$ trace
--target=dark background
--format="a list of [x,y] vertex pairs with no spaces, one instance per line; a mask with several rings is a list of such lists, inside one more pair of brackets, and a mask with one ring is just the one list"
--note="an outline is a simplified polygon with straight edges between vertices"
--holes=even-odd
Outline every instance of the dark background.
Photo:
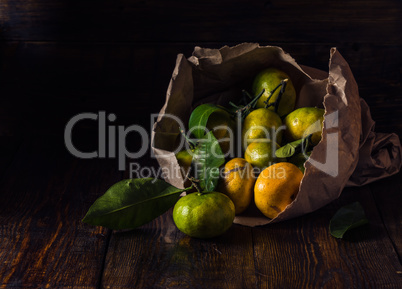
[[[402,111],[402,91],[401,87],[402,59],[400,54],[402,45],[402,2],[397,0],[319,1],[278,0],[264,1],[253,0],[249,1],[163,1],[129,0],[101,1],[32,0],[28,1],[0,0],[0,135],[23,135],[41,132],[62,134],[67,121],[76,113],[104,111],[117,114],[116,124],[141,124],[148,126],[150,113],[159,111],[164,102],[166,90],[174,67],[177,54],[182,52],[187,57],[191,56],[194,46],[218,48],[243,42],[257,42],[263,45],[278,45],[292,55],[298,63],[327,70],[330,47],[336,47],[350,65],[359,86],[361,95],[370,105],[373,117],[377,122],[377,131],[399,131],[401,124],[395,122]],[[88,129],[96,128],[95,122],[84,123]]]
[[[104,111],[117,115],[116,125],[140,124],[149,129],[149,114],[161,110],[178,53],[190,57],[195,46],[218,48],[248,42],[279,46],[292,55],[298,63],[328,71],[329,48],[336,47],[350,65],[359,86],[360,94],[370,106],[377,131],[402,133],[402,55],[402,0],[292,0],[250,1],[83,0],[0,0],[0,287],[19,288],[259,288],[400,288],[402,251],[401,214],[401,173],[366,186],[346,189],[338,200],[313,213],[284,222],[263,227],[232,226],[227,234],[211,241],[186,238],[175,226],[170,211],[143,227],[124,233],[84,224],[81,220],[94,201],[115,183],[127,177],[127,172],[118,171],[116,159],[80,159],[70,154],[64,146],[63,133],[69,119],[79,113]],[[360,201],[370,221],[369,225],[352,231],[350,240],[339,240],[332,237],[328,228],[331,218],[340,207],[355,201]],[[96,121],[84,121],[73,130],[81,136],[73,139],[83,151],[96,150],[98,130]],[[137,162],[146,167],[157,166],[156,161],[146,156]],[[139,144],[137,134],[133,134],[128,142],[134,152]]]

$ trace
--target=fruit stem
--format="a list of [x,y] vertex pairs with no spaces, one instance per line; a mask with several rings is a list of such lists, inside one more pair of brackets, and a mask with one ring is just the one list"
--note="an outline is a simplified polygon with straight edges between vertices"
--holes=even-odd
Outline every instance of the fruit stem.
[[196,179],[193,177],[188,177],[188,179],[192,182],[192,186],[189,188],[191,188],[195,187],[198,192],[198,193],[202,193],[202,191],[199,185],[200,180]]
[[249,100],[254,98],[245,90],[243,90],[242,93],[242,100],[244,105],[247,105]]
[[[230,101],[229,104],[231,106],[236,110],[234,111],[224,107],[219,107],[221,108],[228,112],[233,116],[237,118],[239,114],[241,115],[241,119],[244,120],[244,118],[248,115],[251,110],[255,108],[256,105],[259,98],[264,94],[265,90],[264,88],[257,96],[253,97],[245,90],[242,90],[243,97],[241,103],[237,105]],[[247,98],[252,99],[248,104],[247,102]],[[241,105],[242,102],[246,103],[244,104],[246,105]]]
[[238,109],[239,107],[232,102],[230,100],[229,105],[230,105],[235,108]]
[[[249,105],[253,108],[255,108],[256,104],[260,97],[264,94],[265,90],[266,89],[262,89],[262,91],[247,105]],[[247,96],[248,94],[249,98],[252,98],[248,92],[246,91],[244,91]]]
[[[264,88],[258,95],[253,98],[251,102],[250,102],[246,105],[245,106],[240,108],[240,106],[237,111],[236,109],[236,114],[241,113],[241,118],[243,119],[249,114],[250,110],[254,108],[259,98],[264,94],[265,90]],[[250,94],[247,91],[243,90],[243,95],[245,95],[249,97],[250,98],[252,98]]]
[[182,190],[182,192],[186,192],[192,190],[194,187],[194,185],[193,182],[191,186],[186,188]]
[[189,138],[188,137],[185,133],[184,130],[179,127],[180,132],[187,142],[190,147],[190,149],[194,149],[196,145],[196,143]]
[[283,94],[284,94],[285,90],[288,80],[289,79],[285,79],[281,81],[281,89],[279,93],[278,97],[275,102],[275,110],[276,114],[278,112],[279,104]]
[[269,97],[263,102],[266,104],[265,108],[267,108],[273,105],[274,105],[274,103],[270,104],[269,103],[270,100],[273,95],[277,89],[281,86],[282,86],[282,82],[278,84],[274,89],[269,92]]
[[[270,94],[266,101],[263,102],[266,104],[265,108],[267,108],[271,106],[274,106],[274,110],[276,113],[278,112],[279,104],[286,87],[288,80],[289,79],[284,79],[268,94]],[[272,103],[268,103],[275,92],[280,86],[281,87],[277,99]]]

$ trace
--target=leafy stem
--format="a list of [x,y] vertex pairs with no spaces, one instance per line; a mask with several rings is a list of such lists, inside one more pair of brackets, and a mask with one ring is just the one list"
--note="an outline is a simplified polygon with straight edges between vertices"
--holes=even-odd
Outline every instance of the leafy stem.
[[184,129],[183,129],[179,127],[180,132],[185,139],[188,144],[189,145],[191,150],[193,150],[195,148],[196,144],[196,143],[189,138],[185,133]]
[[[274,109],[276,113],[278,112],[279,104],[281,100],[282,96],[285,91],[288,80],[289,79],[284,79],[271,91],[269,92],[269,96],[265,102],[264,100],[265,106],[265,108],[267,108],[271,106],[274,106]],[[274,102],[272,103],[268,103],[275,92],[280,86],[281,88],[278,95],[278,96]]]
[[234,114],[235,113],[236,115],[240,114],[242,119],[242,120],[249,114],[251,110],[255,108],[256,104],[260,97],[264,94],[265,90],[264,88],[258,95],[253,98],[249,93],[245,90],[242,91],[243,96],[243,100],[246,100],[247,98],[252,99],[249,103],[243,106],[244,105],[235,105],[234,103],[230,102],[229,103],[231,106],[235,108]]
[[198,193],[202,193],[202,191],[199,184],[200,182],[200,180],[199,180],[194,177],[189,177],[187,178],[191,181],[192,185],[188,188],[183,191],[187,191],[193,188],[197,188],[196,189]]
[[217,140],[211,131],[205,135],[203,139],[200,139],[194,151],[193,157],[191,165],[192,174],[195,179],[199,180],[199,186],[202,191],[213,191],[216,187],[219,177],[219,167],[224,164],[225,160],[224,155]]

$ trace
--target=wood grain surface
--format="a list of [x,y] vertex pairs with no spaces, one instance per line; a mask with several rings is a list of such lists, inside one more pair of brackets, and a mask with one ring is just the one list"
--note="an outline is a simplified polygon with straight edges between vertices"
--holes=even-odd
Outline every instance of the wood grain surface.
[[398,255],[400,262],[402,262],[402,218],[399,212],[401,211],[402,197],[401,179],[400,175],[395,175],[389,179],[381,180],[372,184],[370,187],[376,204],[380,212],[380,216],[384,222],[387,233]]
[[141,0],[131,1],[127,0],[105,1],[50,1],[46,0],[38,1],[32,0],[28,2],[4,0],[1,5],[3,36],[6,40],[67,41],[128,41],[153,42],[157,41],[170,42],[242,42],[251,39],[255,41],[264,41],[271,39],[283,42],[308,42],[312,40],[323,43],[355,41],[372,43],[374,39],[381,44],[391,44],[402,40],[400,35],[402,4],[396,0],[345,1],[305,1],[289,0],[285,1],[273,0],[264,1],[258,0],[243,1],[237,0],[210,1],[210,0],[186,2],[175,0],[167,2],[160,0],[147,1]]
[[[402,213],[401,174],[362,187],[345,189],[340,199],[313,213],[278,224],[253,228],[234,225],[222,236],[208,240],[191,239],[176,229],[170,210],[150,223],[132,231],[118,232],[83,224],[81,220],[91,204],[115,182],[128,177],[128,171],[119,172],[116,159],[81,160],[69,154],[62,139],[66,122],[78,113],[104,111],[117,115],[115,125],[139,124],[150,130],[150,114],[160,112],[178,53],[190,57],[195,46],[214,48],[248,42],[280,46],[301,64],[327,71],[330,47],[336,47],[349,64],[359,86],[360,95],[369,105],[378,132],[395,132],[402,138],[402,2],[397,0],[316,1],[277,0],[221,1],[101,0],[97,1],[37,0],[1,0],[0,5],[0,288],[402,288]],[[359,201],[365,210],[369,224],[350,232],[340,241],[329,234],[329,220],[340,207],[354,201]],[[81,149],[89,151],[97,148],[97,122],[87,120],[75,128],[74,139]],[[141,139],[131,134],[126,141],[127,148],[134,152],[141,144]],[[137,161],[140,165],[158,168],[155,160],[148,154]]]
[[62,139],[38,136],[34,139],[25,140],[8,170],[2,177],[0,193],[1,202],[0,207],[0,274],[1,286],[9,288],[43,288],[78,287],[95,288],[99,284],[104,255],[107,249],[108,231],[104,228],[85,225],[81,221],[86,211],[99,194],[121,178],[121,173],[107,162],[97,160],[85,161],[75,159],[65,150]]
[[[8,100],[17,96],[23,107],[32,108],[46,120],[50,118],[58,129],[74,114],[86,110],[112,110],[128,123],[134,123],[133,114],[127,107],[141,111],[158,112],[163,103],[177,54],[181,53],[190,57],[195,46],[218,48],[243,42],[257,42],[263,45],[276,45],[282,47],[294,57],[298,63],[328,70],[329,49],[336,46],[348,62],[361,89],[362,96],[373,107],[381,107],[372,113],[380,126],[387,126],[387,121],[395,124],[401,109],[401,90],[402,56],[401,18],[402,4],[398,0],[346,1],[274,1],[194,1],[190,3],[178,1],[98,1],[32,0],[28,2],[2,0],[0,4],[0,51],[2,55],[0,74],[0,99]],[[18,119],[12,118],[19,113],[14,104],[8,111],[8,118],[15,128],[14,133],[23,132]]]
[[[223,236],[209,240],[200,240],[189,238],[176,229],[170,211],[150,224],[131,232],[113,234],[106,259],[105,272],[102,282],[104,288],[124,287],[143,288],[397,288],[401,283],[400,277],[401,265],[392,240],[388,239],[388,234],[368,185],[362,188],[345,190],[340,199],[312,214],[282,223],[264,227],[251,228],[235,225]],[[370,224],[349,233],[344,240],[338,240],[330,236],[328,227],[330,218],[340,206],[359,200],[365,209]],[[398,222],[402,219],[399,213]]]
[[[273,225],[253,228],[234,225],[222,236],[208,240],[193,239],[178,231],[172,220],[171,210],[150,223],[132,231],[124,232],[109,232],[104,229],[83,224],[80,221],[89,205],[112,184],[123,177],[116,169],[116,162],[101,160],[77,160],[67,154],[59,138],[41,136],[23,143],[1,183],[0,235],[1,283],[4,288],[35,288],[39,286],[54,288],[277,288],[399,288],[401,284],[400,246],[401,242],[400,226],[402,219],[400,208],[400,184],[401,174],[363,187],[346,189],[338,200],[315,212],[296,219]],[[360,201],[371,223],[347,234],[343,240],[334,239],[329,233],[329,220],[338,208],[354,201]]]

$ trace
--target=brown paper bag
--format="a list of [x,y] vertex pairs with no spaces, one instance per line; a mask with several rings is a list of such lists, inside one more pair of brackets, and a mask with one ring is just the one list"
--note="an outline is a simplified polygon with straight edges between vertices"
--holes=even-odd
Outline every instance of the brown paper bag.
[[165,104],[161,110],[152,132],[152,149],[162,169],[170,173],[164,174],[167,182],[179,188],[184,188],[185,181],[174,153],[180,135],[178,123],[166,114],[177,116],[186,125],[193,109],[201,103],[211,103],[227,105],[228,101],[239,99],[242,89],[247,89],[255,75],[264,68],[274,66],[286,72],[294,84],[297,94],[296,107],[313,106],[325,108],[325,117],[321,143],[316,146],[305,165],[306,169],[296,199],[281,213],[276,218],[271,220],[262,215],[254,206],[235,218],[235,223],[251,226],[262,225],[289,219],[314,211],[338,198],[345,186],[360,186],[397,173],[401,166],[401,147],[398,135],[374,133],[374,122],[371,118],[368,105],[359,96],[358,86],[347,63],[335,48],[330,50],[329,72],[298,65],[294,59],[280,48],[272,46],[260,46],[254,43],[244,43],[233,47],[223,47],[219,49],[210,49],[195,47],[193,55],[187,59],[180,53],[177,58],[176,65],[167,92]]

